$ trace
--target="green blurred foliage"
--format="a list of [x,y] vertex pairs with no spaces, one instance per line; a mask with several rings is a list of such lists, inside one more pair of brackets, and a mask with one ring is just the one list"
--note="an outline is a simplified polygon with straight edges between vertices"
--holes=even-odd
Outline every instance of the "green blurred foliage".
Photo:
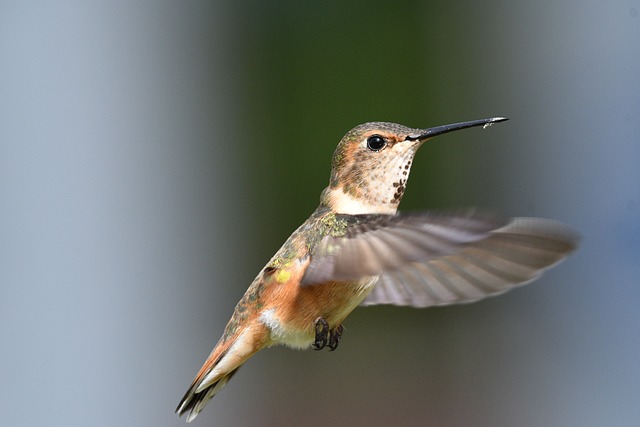
[[[262,213],[268,226],[255,230],[262,240],[279,242],[315,208],[320,192],[328,182],[331,155],[342,135],[355,125],[369,121],[393,121],[416,127],[424,127],[500,114],[490,108],[492,101],[482,102],[482,97],[489,98],[496,82],[487,81],[486,73],[473,74],[467,71],[480,51],[475,45],[482,42],[467,26],[470,22],[491,15],[477,15],[478,7],[465,5],[414,1],[392,2],[318,3],[289,1],[275,3],[253,2],[237,7],[237,23],[246,29],[233,57],[237,89],[244,96],[240,99],[246,168],[251,181],[251,205]],[[452,194],[451,187],[447,182],[447,161],[441,160],[442,150],[435,149],[428,155],[419,154],[420,163],[412,172],[415,181],[427,183],[424,191],[409,189],[403,209],[425,208],[427,199],[430,206],[446,205],[440,194]],[[461,147],[446,145],[450,156],[460,154]],[[444,18],[453,13],[460,19],[455,22]],[[461,136],[452,136],[449,141],[462,140]]]

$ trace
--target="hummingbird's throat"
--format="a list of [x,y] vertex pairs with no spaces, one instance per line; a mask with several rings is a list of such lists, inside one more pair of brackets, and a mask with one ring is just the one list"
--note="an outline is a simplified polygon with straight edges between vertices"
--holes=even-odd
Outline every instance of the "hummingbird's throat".
[[395,214],[405,191],[413,156],[406,159],[399,158],[381,168],[374,168],[368,171],[361,171],[359,175],[338,180],[337,185],[328,187],[324,190],[321,201],[334,212],[354,215],[361,214]]

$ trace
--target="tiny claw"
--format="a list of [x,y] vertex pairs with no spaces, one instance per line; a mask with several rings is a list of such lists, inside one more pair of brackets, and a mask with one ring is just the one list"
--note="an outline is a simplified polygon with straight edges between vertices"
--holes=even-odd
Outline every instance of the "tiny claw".
[[316,351],[321,350],[327,345],[329,338],[329,326],[327,322],[324,318],[321,317],[316,320],[315,325],[315,340],[313,346]]
[[330,332],[330,336],[328,345],[330,349],[330,351],[335,351],[338,346],[345,328],[341,325],[338,325],[337,327]]

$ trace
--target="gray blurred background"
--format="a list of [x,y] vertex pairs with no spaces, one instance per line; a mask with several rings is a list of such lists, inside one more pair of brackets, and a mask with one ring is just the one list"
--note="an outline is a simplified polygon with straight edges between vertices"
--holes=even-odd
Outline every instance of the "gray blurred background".
[[345,339],[336,353],[270,349],[255,356],[194,422],[202,426],[639,426],[640,413],[640,1],[422,2],[412,0],[391,2],[135,2],[0,2],[0,426],[180,426],[173,409],[223,330],[235,304],[253,278],[292,231],[312,212],[329,177],[330,156],[342,135],[358,123],[375,120],[394,121],[418,128],[503,114],[512,120],[488,130],[467,130],[434,140],[419,152],[402,209],[476,206],[513,215],[550,217],[570,223],[584,235],[580,251],[537,283],[477,304],[425,310],[378,307],[356,310],[347,321]]

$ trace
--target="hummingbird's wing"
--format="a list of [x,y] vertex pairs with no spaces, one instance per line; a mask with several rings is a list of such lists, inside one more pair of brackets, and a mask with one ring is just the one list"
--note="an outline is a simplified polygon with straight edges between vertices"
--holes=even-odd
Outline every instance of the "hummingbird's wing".
[[312,260],[302,281],[303,285],[332,281],[347,281],[369,276],[380,276],[369,296],[364,301],[362,305],[388,304],[423,307],[473,301],[506,291],[517,285],[529,282],[570,253],[577,245],[578,235],[563,224],[549,220],[530,218],[517,218],[508,223],[495,217],[476,214],[460,215],[423,213],[419,214],[401,214],[393,216],[363,215],[354,220],[343,237],[324,237],[312,255]]
[[509,221],[498,217],[470,211],[465,213],[456,214],[433,212],[401,213],[394,215],[375,214],[353,215],[337,214],[335,222],[343,225],[329,235],[325,236],[312,251],[312,259],[302,280],[302,285],[319,284],[331,281],[344,281],[357,280],[367,276],[376,276],[386,271],[393,271],[403,268],[410,262],[426,261],[459,252],[464,245],[488,237],[492,231],[506,225]]
[[525,284],[537,278],[546,270],[564,258],[576,248],[579,239],[578,235],[562,223],[536,218],[516,218],[508,225],[493,232],[486,238],[466,245],[457,253],[421,262],[408,263],[404,268],[382,272],[375,286],[362,305],[390,304],[418,307],[423,307],[476,301],[485,297],[502,293],[516,286]]

